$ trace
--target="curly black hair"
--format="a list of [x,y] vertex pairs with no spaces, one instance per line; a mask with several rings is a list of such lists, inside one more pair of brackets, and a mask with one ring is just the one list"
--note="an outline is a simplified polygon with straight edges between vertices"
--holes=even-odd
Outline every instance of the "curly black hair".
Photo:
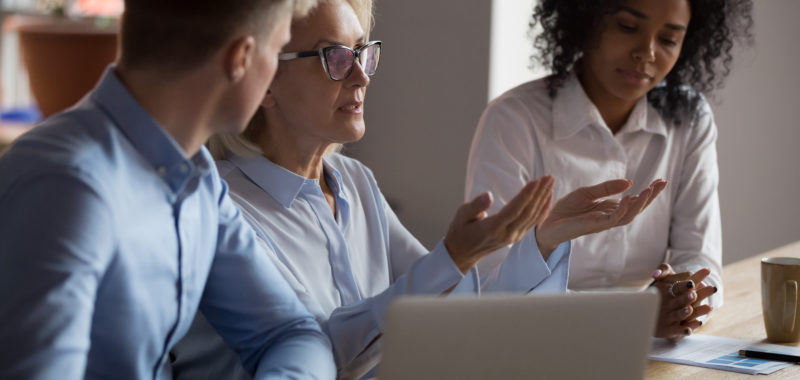
[[[691,17],[679,57],[675,65],[662,82],[647,94],[648,99],[664,118],[679,124],[682,114],[695,115],[702,98],[700,94],[709,93],[722,85],[725,78],[730,72],[734,42],[752,43],[752,0],[689,0]],[[550,96],[553,98],[583,54],[583,50],[601,30],[603,17],[618,10],[625,0],[543,0],[535,7],[530,25],[532,35],[539,24],[543,31],[534,38],[534,46],[541,54],[530,57],[538,61],[553,73],[547,79]]]

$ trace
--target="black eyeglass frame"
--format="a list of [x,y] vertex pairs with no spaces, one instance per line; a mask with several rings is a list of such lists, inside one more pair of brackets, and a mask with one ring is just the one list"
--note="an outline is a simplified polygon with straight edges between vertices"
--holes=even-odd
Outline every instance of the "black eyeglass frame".
[[[294,60],[292,59],[318,56],[321,60],[322,65],[325,72],[332,81],[341,81],[347,79],[350,75],[356,62],[360,65],[359,57],[364,50],[374,45],[378,45],[378,54],[379,56],[382,49],[382,41],[378,40],[367,42],[367,43],[355,49],[353,49],[343,45],[336,45],[324,47],[317,50],[310,51],[283,53],[279,54],[278,59],[281,61]],[[328,68],[328,64],[326,56],[328,51],[334,49],[343,49],[350,50],[353,54],[353,63],[342,79],[334,79]],[[375,73],[369,74],[367,73],[368,76],[373,76]]]

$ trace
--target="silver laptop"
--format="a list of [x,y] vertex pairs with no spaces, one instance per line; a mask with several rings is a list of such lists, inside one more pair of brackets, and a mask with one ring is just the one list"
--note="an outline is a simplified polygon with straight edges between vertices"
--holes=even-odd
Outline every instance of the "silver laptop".
[[639,379],[643,378],[655,325],[659,298],[655,292],[620,291],[528,296],[489,296],[462,298],[409,297],[398,300],[388,309],[378,380],[456,379]]

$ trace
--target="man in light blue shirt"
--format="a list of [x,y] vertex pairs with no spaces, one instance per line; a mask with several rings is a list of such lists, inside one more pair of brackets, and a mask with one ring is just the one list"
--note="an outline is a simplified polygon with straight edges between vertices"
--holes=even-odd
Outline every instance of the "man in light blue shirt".
[[0,378],[43,379],[110,378],[119,379],[170,378],[168,351],[186,333],[198,308],[238,354],[247,372],[258,378],[333,378],[336,372],[327,338],[266,255],[257,247],[255,236],[229,198],[226,189],[202,143],[214,132],[238,132],[254,111],[275,73],[277,53],[287,40],[293,0],[259,0],[224,2],[140,0],[126,2],[119,64],[110,66],[95,89],[73,108],[51,118],[20,139],[0,160],[0,374]]

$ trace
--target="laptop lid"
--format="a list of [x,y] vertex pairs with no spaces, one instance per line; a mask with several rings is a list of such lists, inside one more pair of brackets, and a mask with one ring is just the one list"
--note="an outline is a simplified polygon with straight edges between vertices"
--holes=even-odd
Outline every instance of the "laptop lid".
[[655,324],[659,298],[655,292],[615,292],[587,292],[555,295],[458,297],[408,297],[394,302],[388,309],[382,347],[382,359],[378,374],[379,380],[420,379],[531,379],[594,378],[643,379]]

